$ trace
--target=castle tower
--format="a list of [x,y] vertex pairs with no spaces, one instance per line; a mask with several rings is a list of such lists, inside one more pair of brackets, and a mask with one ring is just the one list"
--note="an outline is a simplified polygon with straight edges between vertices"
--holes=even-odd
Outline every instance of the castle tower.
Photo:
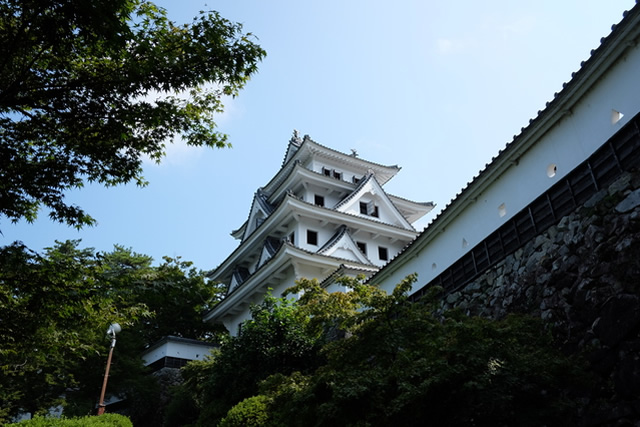
[[249,304],[260,302],[270,287],[274,296],[278,296],[300,278],[317,278],[332,290],[337,286],[329,279],[338,275],[374,274],[418,235],[412,224],[431,210],[434,203],[418,203],[388,194],[382,188],[399,170],[399,166],[386,166],[361,159],[354,150],[351,154],[342,153],[321,145],[305,136],[302,140],[295,130],[287,148],[282,166],[272,179],[255,193],[247,220],[231,234],[241,243],[216,269],[209,273],[209,278],[227,284],[227,294],[224,300],[205,316],[205,321],[223,323],[232,334],[236,333],[239,324],[250,317]]

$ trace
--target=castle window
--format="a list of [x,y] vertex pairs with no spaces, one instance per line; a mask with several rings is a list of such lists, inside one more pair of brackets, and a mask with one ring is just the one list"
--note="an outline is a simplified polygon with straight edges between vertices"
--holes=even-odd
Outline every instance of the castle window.
[[337,179],[342,179],[342,173],[334,170],[333,173],[333,177]]
[[379,259],[383,261],[387,261],[389,258],[388,253],[388,249],[385,247],[380,246],[379,245],[378,250]]
[[357,245],[361,252],[366,255],[367,253],[367,246],[365,242],[356,242]]
[[287,238],[288,242],[293,245],[295,244],[295,232],[291,232]]
[[326,176],[331,176],[332,172],[331,170],[324,167],[322,169],[322,173]]
[[378,206],[374,205],[373,202],[360,202],[359,206],[361,214],[375,217],[379,217],[379,211]]
[[366,215],[368,214],[367,203],[364,202],[360,202],[359,207],[360,205],[360,213]]
[[320,206],[324,207],[325,206],[324,197],[316,194],[314,197],[314,204]]
[[311,230],[307,230],[307,243],[311,245],[317,245],[318,243],[318,233],[315,231]]

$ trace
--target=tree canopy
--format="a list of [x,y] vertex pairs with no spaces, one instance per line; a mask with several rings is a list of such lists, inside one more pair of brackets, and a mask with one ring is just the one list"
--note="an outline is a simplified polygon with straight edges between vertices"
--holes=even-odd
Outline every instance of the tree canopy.
[[[499,321],[467,316],[457,310],[435,315],[435,293],[419,303],[410,303],[407,295],[416,276],[408,276],[390,295],[357,279],[341,279],[351,292],[330,294],[314,280],[302,280],[290,291],[303,293],[297,303],[284,303],[285,311],[276,308],[270,300],[253,309],[259,315],[244,324],[239,333],[210,360],[191,364],[185,368],[186,386],[182,392],[191,393],[200,410],[199,418],[193,414],[190,422],[197,418],[197,425],[246,426],[353,426],[424,425],[425,421],[434,425],[567,425],[573,422],[579,400],[572,393],[587,381],[580,364],[554,349],[552,337],[540,321],[521,316],[511,316]],[[305,366],[301,368],[286,362],[288,357],[302,354],[292,342],[314,342],[304,354]],[[267,361],[268,355],[277,355],[284,365],[274,369]],[[276,338],[271,332],[280,328],[290,331]],[[222,373],[238,371],[233,383]],[[297,340],[281,339],[295,331]],[[264,331],[259,336],[253,336],[255,330]],[[266,367],[257,370],[253,364]]]
[[[185,389],[200,390],[198,399],[203,410],[202,418],[208,420],[206,425],[216,425],[231,407],[244,399],[257,394],[259,382],[274,374],[290,374],[297,371],[310,372],[319,366],[319,352],[322,343],[321,336],[309,332],[308,318],[298,310],[294,301],[283,298],[277,298],[267,295],[262,303],[251,307],[252,319],[244,322],[238,335],[234,337],[228,335],[212,359],[192,362],[183,371],[186,381]],[[180,411],[180,418],[184,420],[184,411]]]
[[118,338],[108,391],[115,394],[127,393],[133,405],[136,399],[147,402],[147,406],[138,408],[134,418],[149,418],[158,411],[157,405],[152,405],[156,388],[151,377],[147,376],[139,356],[143,349],[167,334],[205,340],[216,340],[217,327],[202,322],[202,315],[220,299],[220,286],[205,279],[204,273],[193,268],[189,262],[168,258],[158,266],[153,266],[151,258],[121,247],[107,253],[97,253],[92,249],[80,249],[78,241],[66,241],[38,254],[17,243],[0,249],[0,391],[0,423],[8,416],[23,412],[40,413],[61,402],[64,394],[65,414],[82,415],[92,411],[99,395],[109,341],[105,334],[109,323],[118,322],[124,327]]
[[82,186],[86,180],[110,186],[131,182],[143,186],[142,161],[144,155],[159,162],[164,154],[164,144],[179,136],[190,145],[216,147],[228,146],[226,136],[215,130],[214,115],[223,109],[222,96],[235,96],[257,69],[257,63],[266,55],[250,35],[243,33],[242,26],[224,19],[217,12],[203,12],[189,24],[179,25],[169,20],[165,11],[145,0],[1,0],[0,5],[0,154],[0,215],[15,221],[23,218],[33,222],[41,206],[48,207],[51,219],[78,227],[94,223],[92,217],[79,207],[65,202],[65,190]]

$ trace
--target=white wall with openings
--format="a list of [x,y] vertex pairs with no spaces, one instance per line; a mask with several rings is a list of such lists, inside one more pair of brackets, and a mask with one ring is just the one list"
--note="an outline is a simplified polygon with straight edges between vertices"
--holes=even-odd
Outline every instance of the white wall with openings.
[[[624,57],[618,60],[577,103],[561,113],[557,118],[558,122],[535,142],[533,146],[519,158],[511,158],[510,167],[481,193],[472,195],[468,192],[469,202],[455,217],[447,217],[448,211],[429,229],[424,232],[428,237],[422,250],[408,259],[399,260],[381,285],[389,292],[405,275],[416,271],[419,276],[417,288],[430,281],[549,188],[592,154],[628,121],[640,111],[640,86],[637,82],[640,68],[640,48],[636,45],[628,50]],[[460,245],[463,238],[468,245]],[[622,114],[616,116],[613,110]]]

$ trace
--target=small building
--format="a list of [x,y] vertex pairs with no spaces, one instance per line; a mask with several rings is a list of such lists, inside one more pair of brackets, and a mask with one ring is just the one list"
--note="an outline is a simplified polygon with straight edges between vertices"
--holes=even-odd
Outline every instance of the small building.
[[307,136],[301,139],[296,131],[289,142],[282,165],[274,177],[254,194],[247,220],[231,234],[241,243],[208,277],[228,285],[226,297],[205,317],[205,321],[223,323],[232,334],[236,333],[239,325],[250,316],[249,306],[261,301],[270,288],[274,296],[279,296],[299,278],[315,278],[326,284],[330,290],[338,290],[330,279],[337,273],[354,276],[360,274],[370,276],[382,267],[419,234],[412,225],[435,206],[430,202],[419,203],[386,193],[382,187],[400,170],[398,166],[386,166],[362,159],[355,151],[349,154],[339,152],[319,144]]
[[173,336],[166,336],[154,344],[144,351],[141,357],[145,365],[155,372],[165,368],[178,369],[186,365],[189,361],[198,360],[203,360],[216,346],[210,343],[197,340]]

